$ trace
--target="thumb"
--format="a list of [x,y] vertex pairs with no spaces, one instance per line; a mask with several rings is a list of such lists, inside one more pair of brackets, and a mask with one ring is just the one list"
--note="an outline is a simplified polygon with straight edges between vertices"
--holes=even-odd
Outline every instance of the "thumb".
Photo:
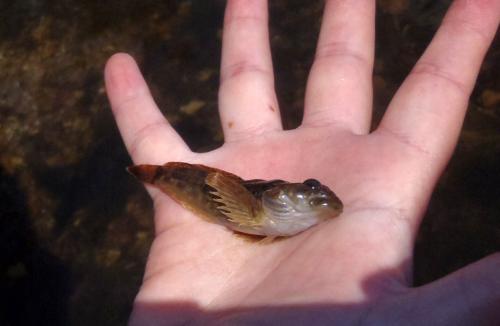
[[385,325],[397,325],[403,323],[407,325],[500,325],[500,251],[463,268],[441,279],[421,287],[410,290],[405,294],[378,306],[376,316],[384,316]]

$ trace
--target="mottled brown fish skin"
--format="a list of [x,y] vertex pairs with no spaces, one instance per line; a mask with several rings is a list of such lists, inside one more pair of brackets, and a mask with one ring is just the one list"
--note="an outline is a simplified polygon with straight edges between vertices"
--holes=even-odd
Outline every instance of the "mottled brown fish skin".
[[310,178],[302,183],[292,183],[281,180],[244,180],[237,176],[225,171],[202,165],[179,162],[170,162],[161,166],[157,165],[140,165],[128,167],[128,171],[141,181],[155,186],[175,200],[185,208],[208,221],[223,225],[234,231],[252,235],[276,237],[281,236],[291,236],[303,231],[312,226],[330,218],[338,216],[342,211],[343,205],[339,198],[327,187],[316,180]]
[[140,181],[154,185],[167,194],[184,207],[194,212],[209,221],[221,223],[227,225],[226,217],[217,209],[217,204],[212,200],[209,188],[204,181],[209,173],[218,172],[223,173],[227,176],[242,182],[243,180],[237,176],[222,170],[198,164],[191,164],[180,162],[170,162],[163,165],[138,165],[127,167],[128,172],[135,176]]
[[154,180],[158,171],[159,171],[159,166],[155,165],[134,165],[136,166],[131,166],[127,167],[127,171],[141,181],[147,183],[153,183]]

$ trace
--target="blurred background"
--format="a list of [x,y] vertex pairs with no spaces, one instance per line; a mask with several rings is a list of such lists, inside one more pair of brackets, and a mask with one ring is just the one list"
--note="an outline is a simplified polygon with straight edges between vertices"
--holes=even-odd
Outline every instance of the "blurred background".
[[[223,140],[217,113],[217,91],[224,1],[170,1],[27,0],[11,1],[0,0],[0,293],[0,325],[120,325],[126,322],[141,279],[153,232],[151,203],[142,186],[129,176],[124,169],[130,162],[111,115],[103,84],[103,69],[106,59],[115,52],[128,52],[136,58],[162,111],[194,151],[207,151],[220,145]],[[456,152],[435,192],[419,235],[415,251],[415,279],[417,284],[424,284],[500,249],[500,46],[498,35],[480,72]],[[378,122],[389,100],[430,40],[450,2],[443,0],[379,0],[378,4],[375,76],[374,125]],[[305,83],[314,52],[322,10],[322,1],[271,0],[271,35],[277,86],[284,124],[288,128],[297,127],[301,120]]]

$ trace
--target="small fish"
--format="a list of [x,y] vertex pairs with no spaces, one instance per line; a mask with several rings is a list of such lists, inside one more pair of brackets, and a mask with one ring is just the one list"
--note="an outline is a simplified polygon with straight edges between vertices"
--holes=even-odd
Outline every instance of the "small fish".
[[170,162],[163,165],[137,165],[128,167],[128,171],[142,182],[153,184],[187,209],[209,221],[224,225],[234,231],[247,234],[269,237],[270,238],[295,235],[324,220],[338,216],[342,211],[343,205],[339,198],[327,187],[314,179],[309,179],[301,183],[291,183],[281,180],[245,180],[231,173],[218,169],[202,165],[179,162]]

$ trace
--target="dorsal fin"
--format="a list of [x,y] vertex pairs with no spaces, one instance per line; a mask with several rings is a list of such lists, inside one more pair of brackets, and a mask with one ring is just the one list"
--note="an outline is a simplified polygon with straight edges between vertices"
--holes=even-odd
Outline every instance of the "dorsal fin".
[[205,180],[206,184],[215,190],[210,192],[215,198],[212,200],[217,203],[219,212],[228,218],[229,221],[241,226],[246,226],[251,227],[261,225],[263,218],[260,202],[242,185],[239,179],[233,178],[229,175],[218,172],[214,172],[208,174]]

